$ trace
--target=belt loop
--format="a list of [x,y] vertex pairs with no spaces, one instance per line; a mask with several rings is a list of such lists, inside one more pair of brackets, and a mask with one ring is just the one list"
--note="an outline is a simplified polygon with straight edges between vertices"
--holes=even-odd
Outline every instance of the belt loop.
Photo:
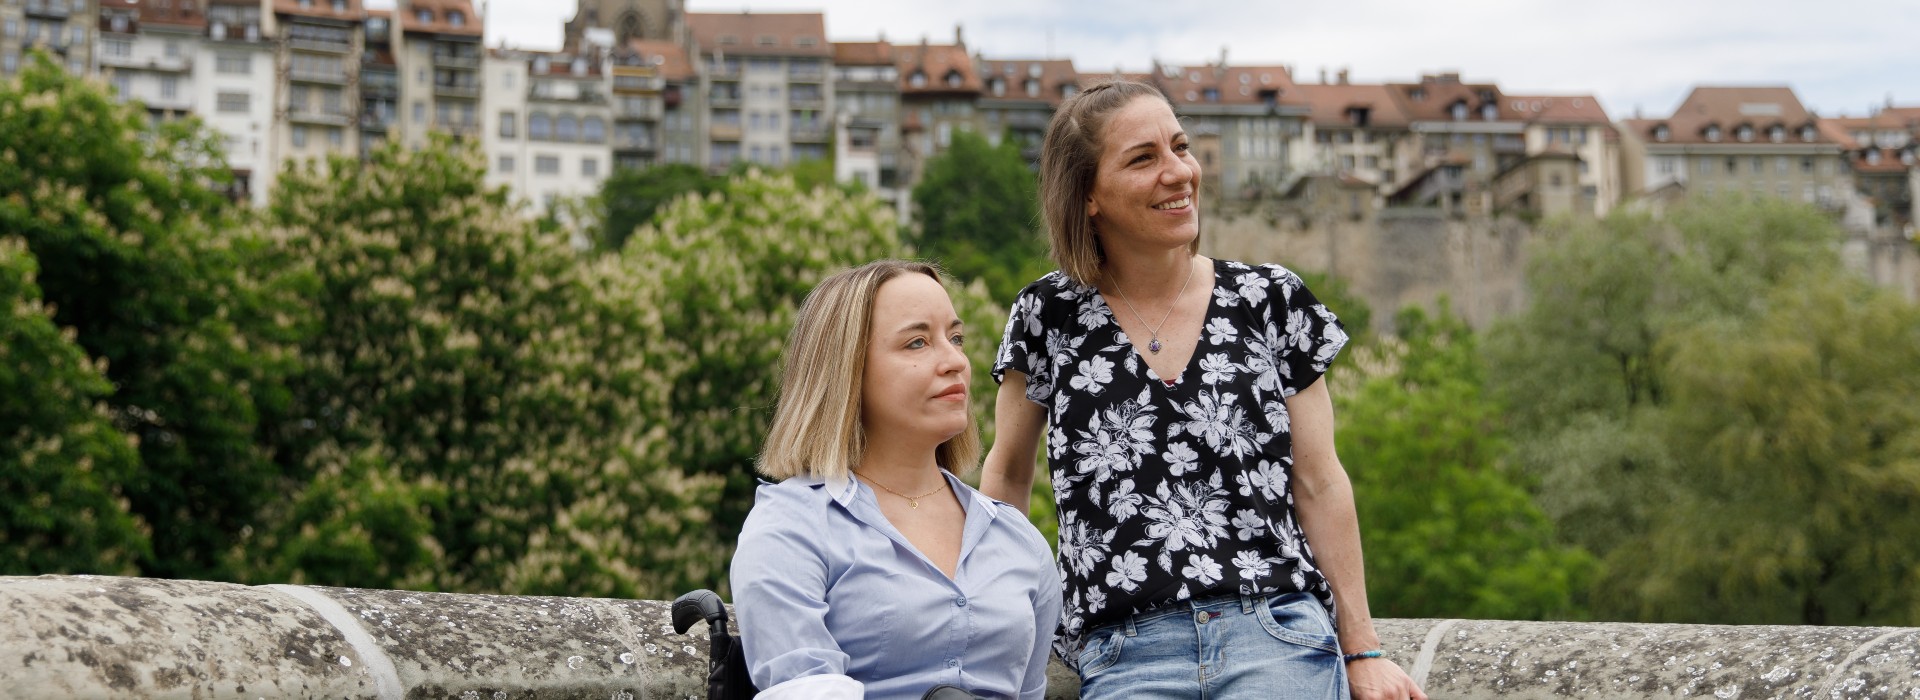
[[1239,595],[1243,614],[1251,614],[1255,609],[1253,598],[1252,594],[1243,592]]
[[1137,637],[1136,615],[1128,615],[1124,620],[1124,634],[1128,637]]

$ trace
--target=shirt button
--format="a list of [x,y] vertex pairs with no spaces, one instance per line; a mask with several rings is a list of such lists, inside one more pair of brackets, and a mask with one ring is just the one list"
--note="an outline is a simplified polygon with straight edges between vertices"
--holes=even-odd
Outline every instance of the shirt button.
[[947,667],[951,668],[957,665],[957,661],[953,659],[949,659],[945,662]]
[[967,598],[964,596],[957,596],[955,599],[956,606],[961,607],[965,607],[967,604]]

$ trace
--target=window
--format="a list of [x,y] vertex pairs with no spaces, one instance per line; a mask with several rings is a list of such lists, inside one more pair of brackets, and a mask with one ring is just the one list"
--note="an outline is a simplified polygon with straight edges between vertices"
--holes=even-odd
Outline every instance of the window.
[[245,53],[227,52],[216,53],[216,72],[222,74],[250,74],[251,56]]
[[111,79],[111,84],[116,94],[122,98],[129,97],[131,90],[131,74],[123,72],[116,72]]
[[132,42],[125,40],[108,39],[101,43],[101,51],[103,56],[122,58],[131,56]]
[[547,140],[552,138],[552,128],[550,119],[547,115],[540,113],[533,113],[529,119],[529,138],[536,140]]
[[509,140],[516,138],[517,134],[517,115],[512,111],[503,111],[499,113],[499,138]]
[[161,78],[160,87],[160,94],[163,99],[175,99],[178,95],[178,78],[174,76],[165,76]]
[[1776,166],[1774,171],[1778,174],[1784,174],[1789,173],[1791,169],[1790,162],[1790,158],[1783,156],[1777,156],[1775,159]]
[[916,70],[909,78],[909,85],[913,88],[924,88],[927,84],[927,77],[924,72]]
[[592,143],[603,143],[605,139],[605,122],[598,117],[589,117],[582,122],[582,140]]
[[1769,128],[1768,132],[1770,140],[1775,143],[1783,142],[1785,138],[1785,128],[1779,125],[1776,125]]
[[1709,125],[1704,129],[1703,134],[1705,139],[1710,142],[1718,142],[1721,138],[1722,132],[1720,127],[1716,125]]
[[1467,119],[1468,115],[1468,105],[1463,101],[1454,103],[1450,109],[1452,119],[1459,121],[1463,121]]
[[1742,142],[1752,142],[1754,135],[1754,129],[1748,125],[1742,125],[1736,128],[1736,138]]
[[1487,102],[1481,106],[1481,116],[1484,121],[1495,121],[1498,117],[1498,109],[1496,104],[1492,102]]
[[1737,158],[1729,156],[1724,159],[1724,166],[1726,174],[1737,174],[1738,170],[1738,163]]
[[562,115],[556,121],[555,136],[556,140],[565,141],[572,141],[576,139],[578,135],[578,122],[572,115]]
[[345,0],[332,0],[330,6],[333,12],[338,13],[345,13],[347,10],[347,4]]
[[1698,172],[1702,175],[1708,175],[1713,173],[1712,163],[1711,160],[1704,158],[1698,161]]
[[1813,161],[1811,157],[1801,157],[1800,170],[1803,173],[1809,173],[1813,172]]
[[501,173],[506,174],[510,174],[514,171],[515,165],[515,160],[513,156],[509,155],[502,155],[498,157],[498,164],[496,169]]
[[945,81],[948,87],[958,88],[962,85],[963,77],[959,71],[955,70],[949,72],[946,76]]
[[426,120],[426,106],[424,101],[416,101],[413,105],[413,121],[417,124],[424,124]]
[[581,175],[585,177],[598,177],[598,161],[594,158],[589,157],[581,159]]
[[327,133],[329,145],[334,148],[340,148],[344,143],[344,131],[340,129],[328,129]]
[[1656,141],[1665,142],[1669,140],[1670,136],[1670,129],[1665,125],[1660,125],[1655,127],[1653,134]]
[[1764,172],[1764,165],[1763,158],[1759,156],[1755,156],[1750,159],[1750,172],[1757,174]]
[[302,126],[294,126],[291,130],[291,139],[293,147],[298,148],[305,148],[308,140],[308,135],[306,127]]
[[1810,142],[1815,141],[1817,133],[1815,127],[1811,125],[1805,125],[1800,130],[1800,135],[1803,141]]
[[560,157],[549,155],[540,155],[536,157],[536,173],[543,174],[558,174],[560,171]]
[[244,113],[250,111],[250,94],[246,92],[221,92],[217,94],[216,105],[217,112],[228,113]]
[[465,18],[463,13],[458,10],[450,10],[447,14],[447,20],[449,25],[453,27],[463,27],[465,24]]
[[1658,173],[1666,175],[1672,175],[1675,171],[1675,163],[1673,158],[1663,157],[1657,160]]
[[433,24],[433,16],[431,10],[427,9],[416,9],[416,21],[422,24]]

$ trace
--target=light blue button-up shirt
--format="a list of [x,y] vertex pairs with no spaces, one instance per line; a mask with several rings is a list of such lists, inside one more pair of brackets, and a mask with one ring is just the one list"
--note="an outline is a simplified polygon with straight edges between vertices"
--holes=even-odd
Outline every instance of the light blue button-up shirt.
[[731,580],[746,658],[754,684],[763,689],[797,678],[825,674],[846,675],[864,684],[867,697],[916,699],[935,684],[954,684],[984,697],[1040,700],[1045,693],[1048,656],[1062,602],[1058,576],[1048,544],[1023,514],[978,492],[943,471],[966,511],[956,576],[950,579],[908,542],[881,513],[872,490],[852,478],[831,483],[805,476],[759,487],[732,563]]

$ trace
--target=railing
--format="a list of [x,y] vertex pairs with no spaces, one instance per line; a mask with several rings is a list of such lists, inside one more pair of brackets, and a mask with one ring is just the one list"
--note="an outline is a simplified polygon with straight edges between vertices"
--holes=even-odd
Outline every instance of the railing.
[[350,53],[352,48],[351,42],[345,40],[339,41],[321,40],[309,38],[293,38],[288,41],[291,48],[312,51],[342,54]]
[[789,101],[791,109],[824,109],[826,105],[825,96],[815,95],[791,95]]
[[829,139],[829,129],[824,125],[795,125],[790,130],[790,139],[795,142],[823,142]]
[[527,99],[537,101],[595,104],[604,104],[608,99],[605,94],[595,91],[584,91],[569,93],[548,89],[530,88],[527,95]]
[[348,83],[349,77],[344,71],[328,73],[330,72],[293,69],[288,72],[289,80],[300,82],[320,83],[336,85],[344,85]]
[[25,5],[25,13],[30,16],[60,20],[65,20],[71,15],[68,3],[63,0],[28,0]]
[[437,67],[476,69],[480,66],[481,58],[477,55],[470,55],[439,51],[435,51],[432,55],[433,64]]
[[734,141],[740,140],[742,136],[742,127],[738,124],[713,124],[710,128],[710,137],[714,139]]
[[480,87],[476,84],[452,84],[436,83],[434,87],[436,96],[456,98],[477,99],[480,93]]
[[288,111],[288,121],[300,123],[330,126],[347,126],[354,123],[354,119],[350,114],[343,112],[334,112],[304,108],[293,108]]
[[655,139],[650,136],[631,137],[615,136],[613,147],[617,150],[655,151],[656,147]]
[[361,114],[357,120],[362,129],[374,131],[384,131],[399,121],[395,115]]
[[[671,631],[669,605],[660,601],[461,594],[81,576],[0,577],[0,665],[0,685],[11,695],[59,700],[97,697],[222,696],[243,685],[247,696],[416,697],[705,697],[709,652],[703,624],[684,635]],[[1376,619],[1382,648],[1432,697],[1459,700],[1534,698],[1908,698],[1920,695],[1920,628],[1751,626]],[[1078,678],[1056,660],[1049,668],[1049,699],[1077,698]]]
[[616,118],[629,119],[656,120],[662,119],[663,111],[661,103],[654,100],[646,100],[634,105],[624,100],[616,103],[615,114]]
[[709,107],[719,108],[728,107],[738,107],[741,103],[741,97],[739,93],[714,92],[709,94],[708,99],[708,103]]

